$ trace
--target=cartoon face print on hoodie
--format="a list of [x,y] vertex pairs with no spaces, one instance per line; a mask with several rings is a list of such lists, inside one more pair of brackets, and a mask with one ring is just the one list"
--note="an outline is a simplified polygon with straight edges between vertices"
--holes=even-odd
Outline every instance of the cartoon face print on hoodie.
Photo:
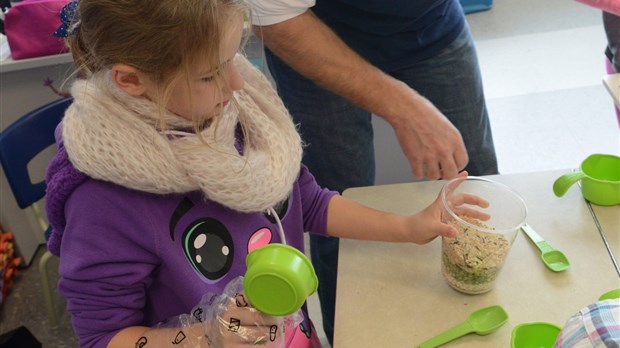
[[[173,242],[178,230],[183,230],[180,242],[187,260],[203,281],[211,284],[219,281],[226,276],[234,265],[244,267],[246,255],[253,250],[273,242],[280,242],[275,218],[269,213],[242,214],[247,217],[248,223],[239,225],[239,218],[231,219],[226,219],[227,214],[217,214],[217,217],[211,216],[197,216],[191,213],[195,205],[190,198],[184,197],[177,206],[170,219],[170,237]],[[288,199],[274,209],[281,220],[286,213],[288,206]],[[237,265],[240,261],[243,265]],[[231,212],[234,215],[240,214]],[[234,222],[234,226],[229,222]]]

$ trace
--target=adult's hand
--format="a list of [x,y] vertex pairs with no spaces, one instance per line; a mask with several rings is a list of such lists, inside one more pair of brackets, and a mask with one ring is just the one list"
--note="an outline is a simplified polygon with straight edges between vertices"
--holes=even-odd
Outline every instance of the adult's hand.
[[468,156],[460,133],[432,103],[402,82],[393,78],[367,62],[349,47],[328,27],[309,10],[295,17],[275,24],[254,27],[254,34],[262,40],[268,48],[301,74],[386,120],[393,127],[402,149],[410,163],[413,175],[417,178],[427,177],[431,179],[452,179],[468,163]]
[[417,178],[426,177],[430,179],[451,179],[457,176],[458,172],[464,168],[469,159],[461,134],[451,122],[429,101],[403,83],[398,81],[402,86],[400,88],[404,96],[395,99],[394,103],[399,103],[399,108],[384,118],[390,123],[394,130],[402,150],[409,161],[413,175]]

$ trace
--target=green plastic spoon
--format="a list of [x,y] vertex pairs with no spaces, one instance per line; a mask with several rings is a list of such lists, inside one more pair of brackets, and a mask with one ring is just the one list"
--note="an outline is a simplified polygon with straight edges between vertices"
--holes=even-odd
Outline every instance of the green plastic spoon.
[[570,267],[570,263],[567,257],[560,251],[554,248],[550,245],[527,224],[524,224],[521,228],[530,239],[538,248],[541,252],[541,257],[545,265],[551,270],[555,272],[560,272],[565,270]]
[[417,346],[417,348],[431,348],[438,347],[448,342],[473,332],[479,335],[487,335],[493,332],[506,323],[508,319],[508,315],[502,307],[498,305],[485,307],[472,312],[465,321],[441,333]]

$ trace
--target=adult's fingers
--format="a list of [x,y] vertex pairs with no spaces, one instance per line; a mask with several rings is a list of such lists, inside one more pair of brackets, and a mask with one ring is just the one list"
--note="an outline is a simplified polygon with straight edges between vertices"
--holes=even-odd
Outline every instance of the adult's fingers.
[[431,180],[436,180],[441,178],[441,172],[442,174],[441,166],[439,162],[430,162],[425,164],[424,169],[425,167],[425,173],[424,173],[427,178]]
[[446,129],[435,130],[437,133],[420,133],[411,128],[395,129],[396,134],[402,149],[410,164],[413,175],[419,179],[426,177],[432,180],[441,178],[449,180],[457,176],[459,171],[465,167],[469,159],[460,134],[451,124],[447,124]]
[[457,168],[457,164],[455,161],[454,157],[451,156],[441,161],[440,165],[441,169],[441,171],[440,175],[442,179],[449,180],[457,176],[459,168]]
[[457,147],[453,154],[453,157],[455,165],[456,165],[457,171],[461,171],[465,168],[469,161],[469,157],[465,147],[461,146],[462,147]]

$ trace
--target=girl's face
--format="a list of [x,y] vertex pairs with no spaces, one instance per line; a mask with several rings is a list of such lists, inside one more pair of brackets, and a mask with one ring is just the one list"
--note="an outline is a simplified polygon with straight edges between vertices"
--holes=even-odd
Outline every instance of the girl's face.
[[[166,109],[187,120],[199,120],[199,124],[203,124],[208,120],[221,113],[232,97],[233,92],[243,88],[244,81],[233,61],[240,45],[243,27],[243,18],[241,15],[228,25],[228,29],[221,41],[221,56],[219,61],[224,62],[213,69],[206,62],[195,67],[190,73],[188,82],[181,80],[174,88],[166,105]],[[216,74],[220,75],[225,82],[220,90],[214,79]]]

